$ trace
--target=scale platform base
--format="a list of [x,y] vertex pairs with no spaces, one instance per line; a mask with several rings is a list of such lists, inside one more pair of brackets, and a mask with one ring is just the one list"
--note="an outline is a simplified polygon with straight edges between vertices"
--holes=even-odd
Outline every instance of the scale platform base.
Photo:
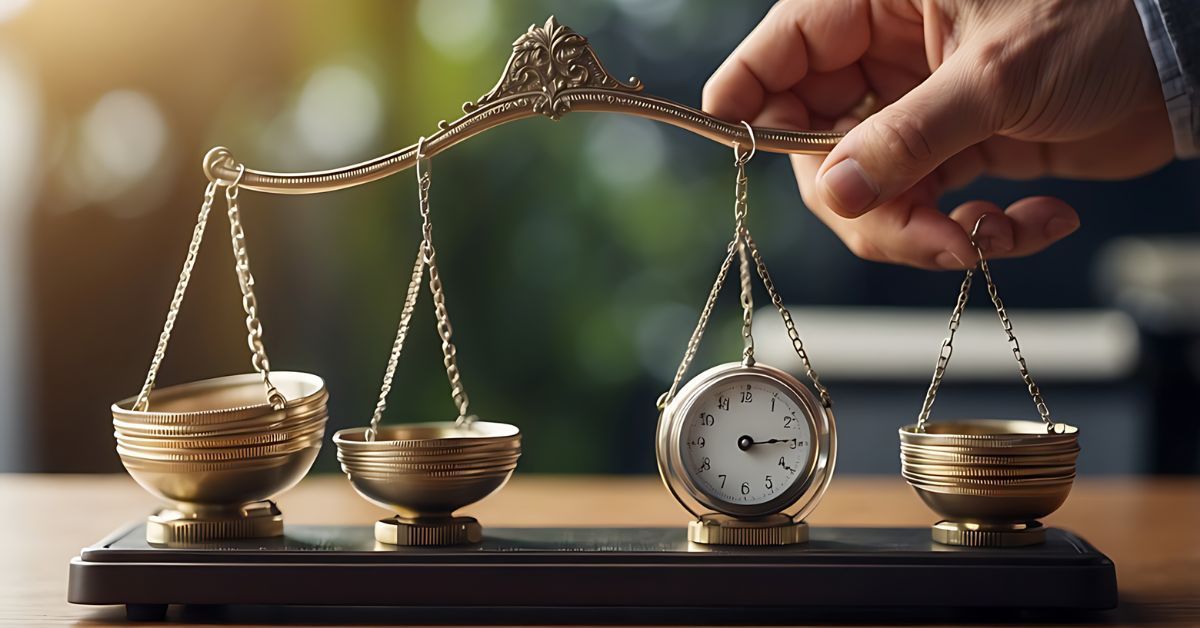
[[[984,548],[946,546],[931,541],[929,528],[811,528],[809,543],[769,548],[689,544],[685,528],[489,528],[478,544],[446,547],[402,547],[377,542],[371,525],[348,527],[288,526],[284,537],[219,541],[185,547],[166,547],[147,544],[144,523],[114,533],[71,560],[68,599],[75,604],[126,605],[132,619],[163,617],[169,604],[189,605],[208,610],[229,605],[227,611],[292,616],[284,606],[390,607],[388,621],[551,622],[635,621],[728,623],[796,621],[826,613],[902,612],[906,616],[984,616],[1076,613],[1113,608],[1118,600],[1114,563],[1081,538],[1060,529],[1046,529],[1046,543],[1028,547]],[[382,612],[378,609],[341,609],[329,622],[345,622],[357,612]],[[329,610],[308,609],[302,617],[308,623]]]

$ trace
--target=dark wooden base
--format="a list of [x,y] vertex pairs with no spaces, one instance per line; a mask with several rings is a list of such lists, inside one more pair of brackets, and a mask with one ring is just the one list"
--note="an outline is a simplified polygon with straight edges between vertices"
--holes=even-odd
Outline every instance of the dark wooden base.
[[767,548],[689,545],[684,528],[648,528],[487,528],[481,544],[446,548],[393,547],[375,542],[371,527],[289,527],[282,538],[215,542],[185,547],[158,547],[147,544],[141,524],[117,532],[71,561],[68,600],[77,604],[126,604],[131,620],[160,618],[168,605],[276,605],[402,607],[414,617],[440,612],[443,619],[492,617],[534,621],[537,612],[554,611],[549,621],[579,620],[640,608],[668,621],[679,613],[704,610],[707,621],[745,621],[749,610],[789,617],[787,611],[898,609],[934,613],[1074,612],[1110,609],[1117,603],[1114,563],[1085,541],[1068,532],[1049,528],[1044,546],[989,549],[949,547],[932,543],[928,528],[812,528],[809,544]]

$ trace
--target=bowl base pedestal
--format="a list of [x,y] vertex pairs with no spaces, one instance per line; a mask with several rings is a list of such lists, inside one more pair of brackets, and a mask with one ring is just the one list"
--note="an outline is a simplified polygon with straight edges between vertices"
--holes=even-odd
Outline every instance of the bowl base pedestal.
[[146,541],[151,544],[160,545],[192,544],[218,540],[267,538],[283,536],[284,531],[282,514],[273,501],[265,500],[246,505],[227,514],[213,515],[196,515],[184,513],[177,510],[165,509],[149,516],[146,523]]
[[1019,547],[1043,544],[1046,540],[1046,529],[1040,522],[1034,521],[1003,523],[983,523],[942,520],[932,526],[932,541],[946,545],[970,547]]
[[397,546],[420,547],[463,545],[479,543],[482,539],[482,527],[476,519],[465,516],[422,519],[409,519],[398,516],[377,521],[374,528],[375,539],[380,543]]

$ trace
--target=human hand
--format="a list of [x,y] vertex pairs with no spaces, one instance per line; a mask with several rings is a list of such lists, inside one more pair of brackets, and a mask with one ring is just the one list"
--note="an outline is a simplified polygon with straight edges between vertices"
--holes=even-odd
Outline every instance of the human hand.
[[[1003,209],[982,199],[963,203],[946,216],[936,209],[939,196],[984,174],[1013,180],[1050,176],[1086,179],[1116,179],[1136,176],[1160,167],[1173,157],[1173,140],[1157,72],[1132,0],[781,0],[714,74],[704,88],[703,109],[720,118],[776,128],[849,130],[846,136],[825,158],[793,154],[792,163],[805,204],[861,258],[931,269],[963,269],[976,255],[966,234],[982,213],[995,214],[980,227],[979,241],[988,257],[1024,256],[1041,250],[1079,228],[1079,216],[1066,202],[1050,197],[1027,197]],[[873,100],[880,110],[864,119],[860,111]]]

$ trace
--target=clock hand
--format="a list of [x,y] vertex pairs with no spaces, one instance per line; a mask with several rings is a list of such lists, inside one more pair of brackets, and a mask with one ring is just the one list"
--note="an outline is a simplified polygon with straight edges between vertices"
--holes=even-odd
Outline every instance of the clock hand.
[[762,441],[756,441],[751,437],[747,435],[744,435],[738,438],[737,443],[739,449],[746,451],[755,445],[768,444],[787,443],[792,442],[796,439],[782,439],[774,438]]

